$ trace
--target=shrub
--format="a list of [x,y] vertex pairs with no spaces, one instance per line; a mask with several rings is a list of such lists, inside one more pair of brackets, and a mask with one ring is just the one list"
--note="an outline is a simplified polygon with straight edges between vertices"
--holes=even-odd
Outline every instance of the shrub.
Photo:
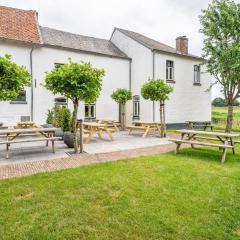
[[46,122],[49,124],[53,124],[54,128],[55,127],[61,128],[64,132],[66,131],[70,131],[71,129],[71,113],[69,109],[64,106],[60,107],[61,106],[55,106],[53,109],[49,110],[48,109],[47,120]]
[[215,98],[212,102],[212,105],[218,107],[222,107],[227,106],[226,101],[226,100],[220,97]]

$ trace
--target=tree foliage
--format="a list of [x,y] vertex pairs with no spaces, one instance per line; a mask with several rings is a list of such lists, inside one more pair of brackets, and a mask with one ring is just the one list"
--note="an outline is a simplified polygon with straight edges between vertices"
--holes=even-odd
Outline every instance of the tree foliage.
[[165,113],[165,101],[169,99],[169,95],[173,90],[173,88],[169,85],[164,82],[164,80],[159,79],[153,80],[155,79],[150,79],[142,86],[141,90],[141,94],[144,99],[154,101],[159,101],[160,103],[160,112],[161,132],[161,137],[166,136],[166,132]]
[[46,73],[45,83],[45,87],[49,90],[53,92],[54,94],[59,93],[67,98],[71,99],[74,102],[83,101],[87,103],[91,103],[96,101],[100,94],[102,87],[102,78],[104,75],[104,69],[99,69],[93,68],[91,64],[83,62],[79,63],[73,62],[69,58],[69,63],[61,65],[60,67],[53,69],[50,73]]
[[1,88],[0,95],[0,100],[2,101],[15,100],[19,94],[24,88],[24,87],[28,87],[31,86],[31,75],[24,66],[19,66],[15,63],[11,61],[11,57],[10,55],[6,55],[2,57],[0,55],[0,90]]
[[118,88],[111,94],[111,98],[120,105],[121,111],[121,127],[124,131],[125,129],[125,124],[126,120],[125,111],[125,106],[127,102],[128,101],[132,99],[132,93],[128,89],[122,88]]
[[144,84],[141,89],[141,95],[142,95],[144,99],[154,101],[159,101],[163,102],[169,99],[169,95],[173,90],[173,88],[169,85],[164,82],[164,80],[158,79],[157,80],[149,79],[149,81]]
[[226,131],[231,131],[232,127],[232,113],[233,109],[232,107],[235,100],[239,97],[240,91],[240,5],[231,0],[213,0],[206,10],[203,10],[200,19],[202,27],[201,31],[205,36],[203,52],[204,64],[206,65],[208,72],[214,76],[217,82],[221,85],[221,89],[225,97],[228,107],[228,117]]
[[77,133],[77,116],[79,101],[90,103],[95,102],[99,96],[102,88],[102,79],[105,73],[103,69],[93,68],[91,64],[83,62],[80,63],[72,62],[70,58],[68,64],[64,64],[48,73],[46,73],[45,82],[44,86],[55,94],[59,93],[72,101],[74,106],[74,110],[72,114],[72,129],[74,133],[74,144],[75,152],[79,151],[78,150]]
[[129,89],[120,88],[118,89],[117,89],[111,94],[111,98],[119,104],[124,104],[122,105],[126,104],[127,101],[132,99],[132,96],[131,91],[127,90]]

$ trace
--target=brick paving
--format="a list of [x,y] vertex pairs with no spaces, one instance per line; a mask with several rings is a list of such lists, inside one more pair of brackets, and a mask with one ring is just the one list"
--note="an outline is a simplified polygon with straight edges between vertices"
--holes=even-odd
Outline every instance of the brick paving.
[[83,154],[74,155],[68,158],[57,159],[51,160],[45,160],[30,162],[20,163],[8,165],[0,166],[0,179],[6,179],[16,177],[27,176],[32,175],[38,173],[50,172],[65,169],[74,168],[86,165],[97,163],[102,163],[112,161],[120,160],[128,158],[141,156],[154,155],[169,152],[174,150],[176,146],[172,143],[168,143],[170,144],[151,146],[153,147],[139,148],[129,150],[110,152],[106,153],[88,154],[85,153]]

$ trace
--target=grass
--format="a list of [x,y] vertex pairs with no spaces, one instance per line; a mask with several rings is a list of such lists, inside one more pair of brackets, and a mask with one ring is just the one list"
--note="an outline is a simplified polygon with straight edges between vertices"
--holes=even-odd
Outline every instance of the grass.
[[0,201],[0,239],[29,239],[33,240],[71,239],[97,239],[102,240],[131,239],[202,240],[210,239],[215,240],[230,240],[240,239],[240,155],[233,156],[228,154],[226,164],[220,164],[220,152],[215,149],[184,149],[177,155],[170,153],[157,156],[141,157],[133,159],[66,170],[52,173],[38,174],[33,176],[0,181],[0,190],[1,194]]
[[[212,121],[218,128],[223,129],[225,128],[227,116],[227,107],[212,107]],[[234,120],[233,125],[233,129],[236,130],[240,127],[240,107],[234,107],[234,111],[233,118]]]

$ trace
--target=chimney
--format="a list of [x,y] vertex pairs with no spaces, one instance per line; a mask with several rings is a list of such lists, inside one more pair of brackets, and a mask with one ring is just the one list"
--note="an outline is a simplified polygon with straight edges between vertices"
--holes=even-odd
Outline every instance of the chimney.
[[177,52],[182,53],[180,54],[188,55],[188,38],[185,36],[179,36],[181,37],[177,37],[176,40],[176,48]]

